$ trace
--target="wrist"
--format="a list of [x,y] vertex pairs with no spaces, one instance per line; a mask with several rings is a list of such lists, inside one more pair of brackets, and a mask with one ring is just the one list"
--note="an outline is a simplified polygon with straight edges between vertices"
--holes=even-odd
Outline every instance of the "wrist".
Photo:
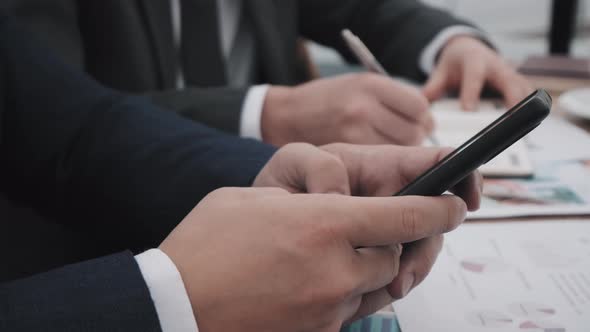
[[281,146],[290,143],[290,140],[286,137],[291,137],[288,117],[293,104],[292,92],[293,88],[282,86],[271,86],[268,91],[264,101],[261,118],[261,132],[263,141],[277,146]]

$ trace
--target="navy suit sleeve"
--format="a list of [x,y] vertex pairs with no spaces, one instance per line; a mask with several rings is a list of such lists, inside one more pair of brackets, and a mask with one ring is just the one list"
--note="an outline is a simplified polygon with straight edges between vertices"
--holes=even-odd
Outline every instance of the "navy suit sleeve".
[[22,332],[20,331],[46,331],[50,332],[83,331],[91,332],[96,331],[161,331],[158,318],[150,294],[135,260],[131,253],[127,252],[70,266],[22,280],[0,285],[0,331]]
[[274,152],[274,148],[254,141],[238,139],[183,119],[173,113],[160,110],[142,98],[124,96],[102,87],[82,74],[65,66],[31,41],[29,35],[9,18],[0,23],[0,61],[7,90],[3,104],[0,152],[0,183],[8,197],[34,207],[42,214],[67,225],[94,234],[101,240],[122,243],[128,248],[140,250],[158,245],[183,217],[209,192],[224,186],[249,186],[259,171]]

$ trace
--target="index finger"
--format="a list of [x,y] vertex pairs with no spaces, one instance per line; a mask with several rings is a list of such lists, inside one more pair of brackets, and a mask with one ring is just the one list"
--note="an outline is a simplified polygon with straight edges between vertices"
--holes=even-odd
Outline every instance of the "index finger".
[[366,247],[386,246],[407,243],[453,230],[461,224],[465,218],[467,209],[465,203],[458,197],[449,195],[434,197],[419,197],[415,196],[395,197],[354,197],[333,195],[320,197],[313,197],[309,195],[310,200],[306,210],[312,213],[313,219],[319,216],[328,222],[327,228],[346,239],[353,248]]
[[460,99],[462,106],[465,110],[471,111],[475,110],[479,101],[482,89],[486,80],[486,66],[478,61],[470,61],[465,64],[462,78],[460,92]]

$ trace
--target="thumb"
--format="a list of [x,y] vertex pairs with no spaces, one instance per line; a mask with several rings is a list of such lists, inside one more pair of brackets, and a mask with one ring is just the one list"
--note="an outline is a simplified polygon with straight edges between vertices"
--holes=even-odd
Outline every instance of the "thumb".
[[313,146],[308,146],[315,151],[310,151],[309,155],[298,164],[300,170],[301,178],[305,183],[305,192],[310,193],[326,193],[347,195],[351,194],[348,172],[346,166],[341,159],[330,153]]
[[446,70],[439,67],[433,73],[428,80],[424,86],[422,90],[424,94],[429,101],[433,101],[438,99],[446,92],[447,84],[447,77]]
[[350,187],[348,173],[345,165],[338,157],[328,152],[322,150],[312,145],[303,143],[293,143],[285,146],[278,151],[259,174],[254,182],[254,186],[267,186],[280,187],[291,192],[302,193],[326,193],[350,195]]

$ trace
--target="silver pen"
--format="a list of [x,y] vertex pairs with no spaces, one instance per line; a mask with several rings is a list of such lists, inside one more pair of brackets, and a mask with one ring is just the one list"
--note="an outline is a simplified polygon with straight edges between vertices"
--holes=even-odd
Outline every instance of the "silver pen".
[[379,74],[389,76],[387,72],[384,68],[378,61],[368,48],[362,41],[362,40],[355,35],[348,29],[344,29],[342,32],[342,36],[344,40],[349,48],[353,53],[357,59],[368,71]]
[[[364,66],[367,71],[386,76],[390,76],[388,72],[384,68],[368,48],[362,41],[360,38],[355,35],[348,29],[344,29],[341,33],[343,38],[350,50],[355,56],[360,63]],[[439,145],[437,140],[431,135],[428,139],[432,145],[437,146]]]

